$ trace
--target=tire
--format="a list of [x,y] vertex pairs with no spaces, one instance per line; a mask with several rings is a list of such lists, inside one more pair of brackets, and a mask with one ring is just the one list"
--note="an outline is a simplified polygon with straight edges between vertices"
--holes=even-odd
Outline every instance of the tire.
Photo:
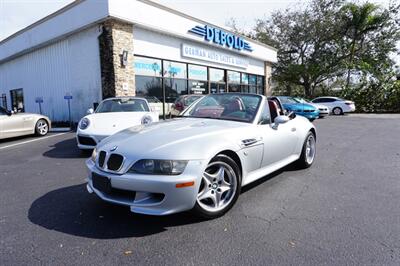
[[[210,219],[220,217],[230,210],[237,200],[240,194],[241,186],[241,176],[239,168],[233,159],[223,154],[219,154],[213,158],[207,166],[202,176],[202,180],[199,189],[194,208],[192,210],[194,214],[203,218]],[[222,175],[221,172],[223,168]]]
[[[315,136],[313,132],[309,131],[304,142],[300,158],[296,161],[298,168],[303,169],[309,168],[313,163],[315,158],[316,152],[316,140]],[[310,145],[312,146],[310,148],[309,144]],[[311,148],[311,150],[308,149]],[[310,143],[308,142],[311,141]],[[309,153],[311,152],[312,154]]]
[[342,115],[343,114],[343,110],[339,107],[335,107],[334,109],[333,107],[332,114],[337,115]]
[[49,125],[47,121],[43,119],[39,119],[36,124],[35,127],[35,135],[38,136],[43,137],[41,136],[46,136],[49,130]]

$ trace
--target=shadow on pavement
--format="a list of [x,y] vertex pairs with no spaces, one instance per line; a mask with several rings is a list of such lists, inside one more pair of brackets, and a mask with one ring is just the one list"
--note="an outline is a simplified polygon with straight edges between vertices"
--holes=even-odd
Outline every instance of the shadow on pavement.
[[76,236],[99,239],[110,239],[130,237],[141,237],[159,233],[165,231],[169,227],[177,226],[201,222],[202,220],[187,212],[168,216],[148,216],[135,214],[131,213],[128,207],[112,205],[100,200],[94,195],[87,193],[86,188],[86,184],[80,184],[51,191],[34,201],[31,206],[28,213],[28,217],[31,222],[45,228]]
[[253,188],[258,186],[276,177],[284,172],[299,171],[300,171],[294,163],[290,164],[285,167],[274,172],[255,181],[245,186],[241,189],[241,193],[245,193]]
[[77,146],[75,138],[71,138],[59,142],[49,147],[51,148],[51,149],[43,153],[43,156],[53,158],[87,158],[90,156],[91,152],[87,151],[81,151]]

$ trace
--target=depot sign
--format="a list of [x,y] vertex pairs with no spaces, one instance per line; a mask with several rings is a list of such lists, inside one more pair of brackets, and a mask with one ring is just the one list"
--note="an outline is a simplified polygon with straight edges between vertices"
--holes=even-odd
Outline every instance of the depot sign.
[[244,50],[252,52],[253,50],[248,42],[241,37],[225,31],[220,29],[206,25],[202,27],[200,26],[196,26],[188,31],[190,33],[195,34],[203,37],[205,41],[210,42],[214,42],[212,43],[218,44],[227,48],[239,50]]

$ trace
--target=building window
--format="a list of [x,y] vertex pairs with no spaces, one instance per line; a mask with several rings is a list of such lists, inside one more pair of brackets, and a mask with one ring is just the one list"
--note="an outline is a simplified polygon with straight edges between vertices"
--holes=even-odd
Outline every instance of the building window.
[[135,75],[146,76],[161,77],[162,75],[161,60],[157,59],[148,58],[142,57],[135,57],[134,61],[134,65]]
[[161,101],[163,101],[162,86],[162,82],[161,78],[155,77],[142,76],[136,75],[135,77],[136,95],[139,96],[145,97],[149,97],[153,96],[157,98]]
[[23,112],[25,111],[24,106],[24,102],[23,89],[21,88],[19,89],[10,90],[11,102],[11,106],[13,111],[19,112]]
[[209,68],[209,72],[210,88],[210,93],[222,93],[226,92],[225,75],[225,71],[221,69]]
[[208,78],[207,71],[207,67],[189,64],[188,67],[189,89],[189,93],[192,94],[208,94],[208,81],[207,83]]
[[173,103],[180,95],[188,94],[187,83],[187,65],[183,63],[174,62],[165,60],[163,60],[163,74],[164,78],[165,96],[165,103]]
[[245,73],[242,73],[241,76],[241,92],[244,93],[248,93],[249,91],[249,75]]
[[240,92],[240,88],[241,76],[240,72],[231,71],[227,71],[228,93],[229,92]]
[[6,94],[3,93],[0,97],[0,101],[1,107],[4,107],[2,108],[7,109],[7,98]]
[[257,80],[256,75],[248,75],[249,89],[248,93],[252,93],[256,94],[257,93],[257,89],[256,84],[257,86]]
[[257,76],[257,93],[263,95],[265,94],[264,81],[264,76]]

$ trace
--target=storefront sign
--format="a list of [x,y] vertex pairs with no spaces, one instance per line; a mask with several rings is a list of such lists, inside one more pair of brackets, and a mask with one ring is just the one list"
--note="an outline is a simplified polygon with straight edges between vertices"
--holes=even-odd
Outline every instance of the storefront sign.
[[253,51],[249,43],[239,36],[226,32],[223,30],[206,25],[204,26],[196,26],[188,31],[188,32],[204,37],[204,41],[212,42],[228,48],[240,50],[245,50],[251,52]]
[[212,50],[186,44],[182,44],[182,56],[212,62],[222,64],[234,66],[242,68],[247,68],[249,63],[247,59],[242,57],[233,56],[225,53],[219,52]]

